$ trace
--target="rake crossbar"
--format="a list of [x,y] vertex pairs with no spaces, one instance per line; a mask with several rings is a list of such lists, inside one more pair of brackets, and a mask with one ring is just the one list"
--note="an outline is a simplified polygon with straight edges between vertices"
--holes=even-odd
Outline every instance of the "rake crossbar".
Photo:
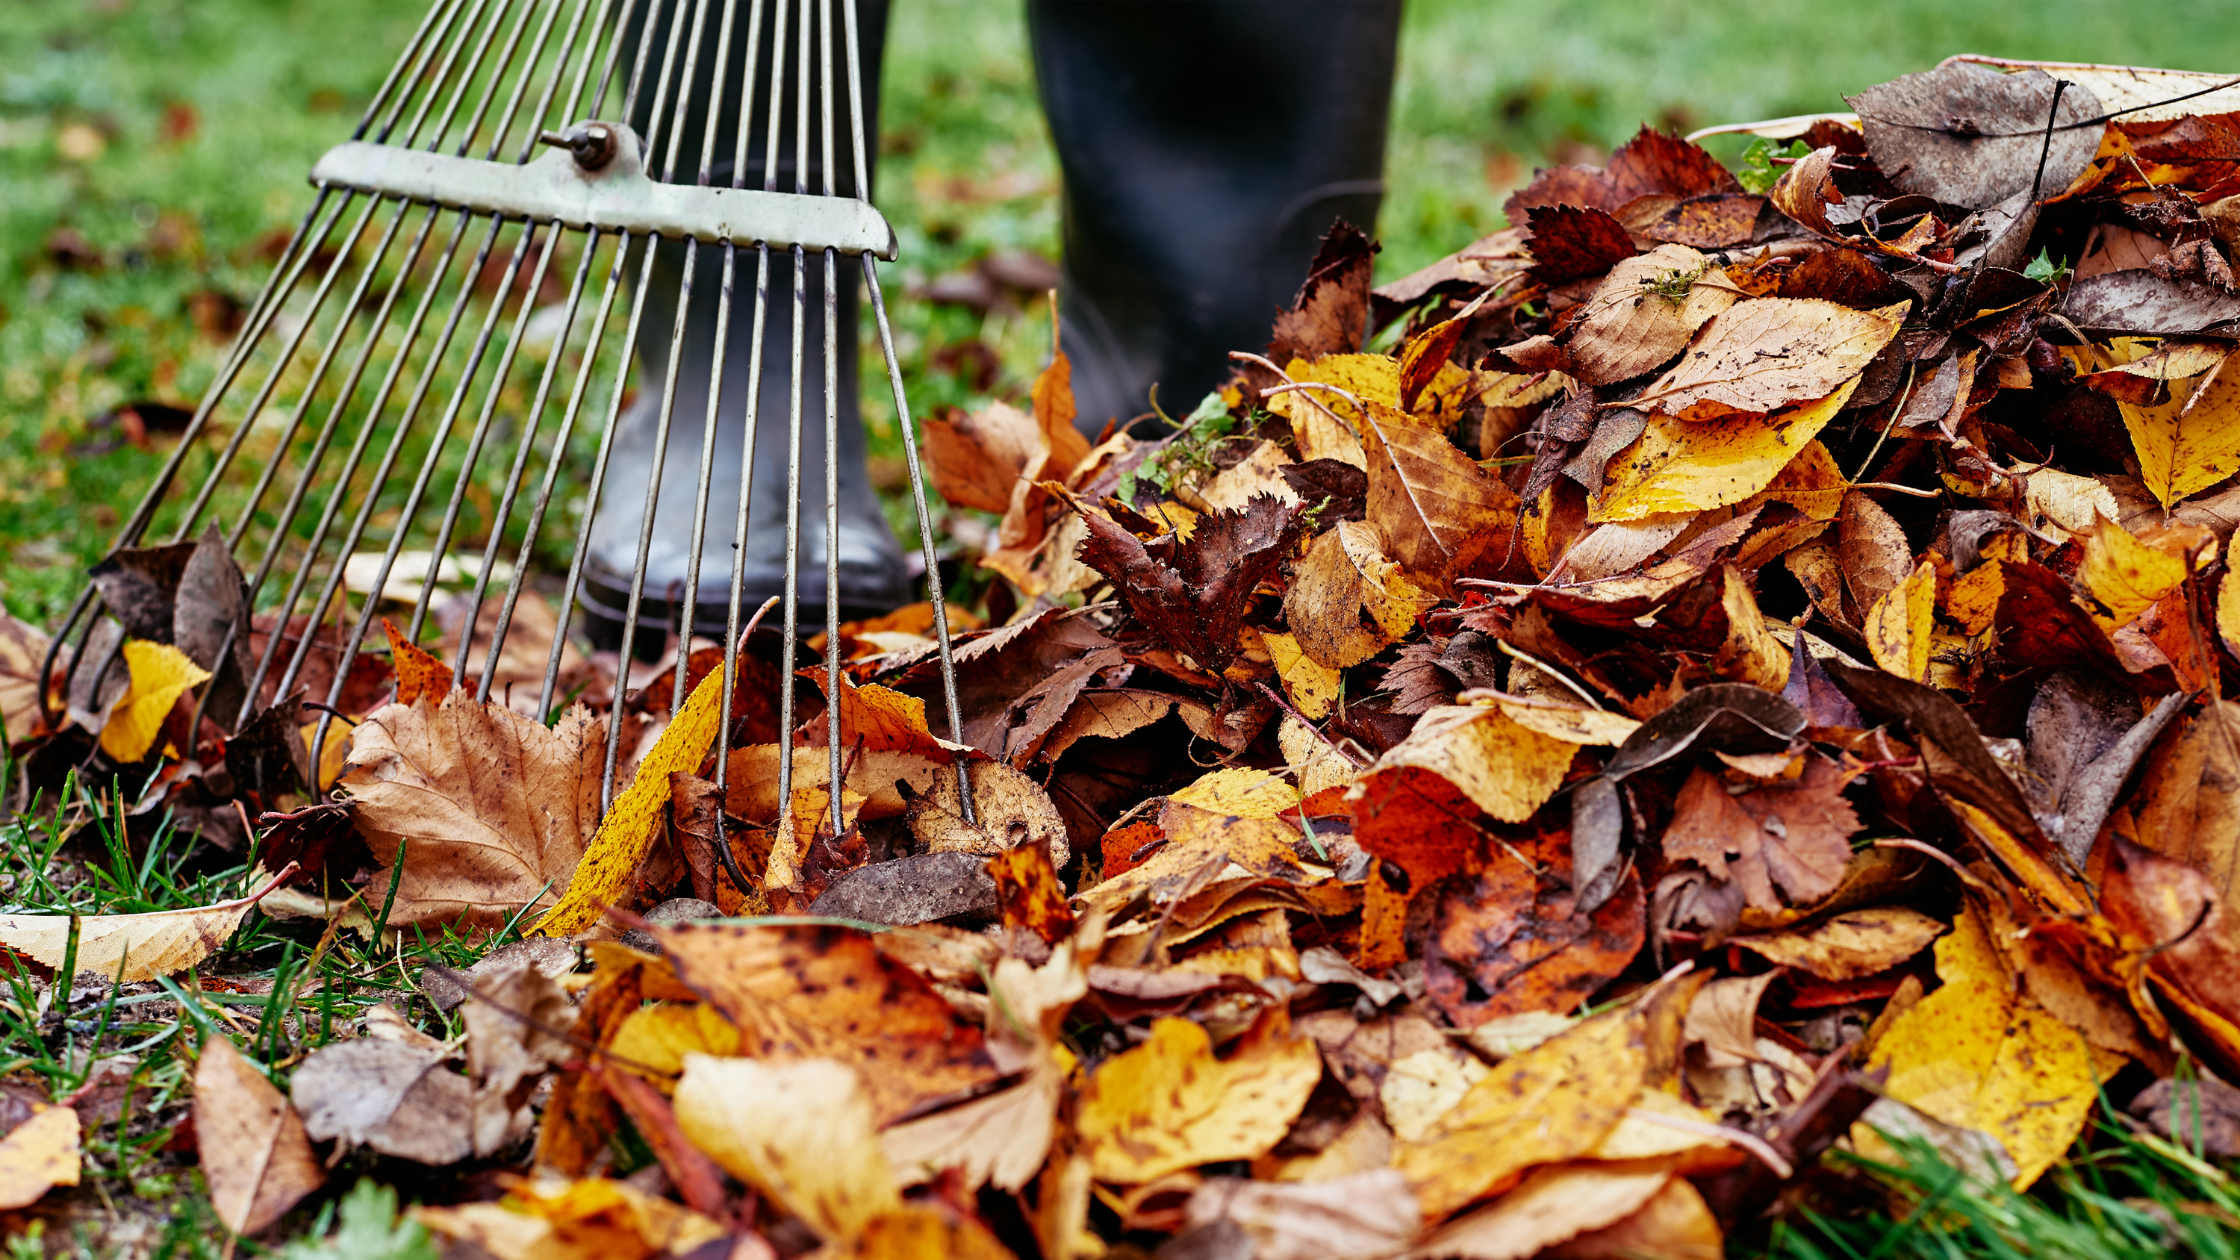
[[791,248],[896,259],[899,245],[887,219],[867,202],[853,199],[656,182],[645,175],[637,135],[619,122],[586,122],[569,129],[567,135],[546,132],[548,141],[597,136],[611,144],[611,157],[590,169],[563,147],[522,165],[353,141],[338,145],[323,155],[310,173],[313,183],[505,217],[586,229],[656,234],[672,239]]

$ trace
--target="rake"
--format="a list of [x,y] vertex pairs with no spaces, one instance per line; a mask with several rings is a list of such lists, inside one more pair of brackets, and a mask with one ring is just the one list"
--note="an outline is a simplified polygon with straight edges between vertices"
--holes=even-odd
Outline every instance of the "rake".
[[[748,544],[754,458],[773,267],[793,269],[779,729],[795,738],[793,686],[800,638],[805,348],[816,334],[806,295],[811,268],[822,268],[825,613],[831,819],[841,815],[838,415],[843,259],[860,264],[902,436],[951,737],[963,735],[931,514],[877,265],[898,255],[892,227],[870,203],[856,0],[436,0],[346,142],[325,153],[310,174],[317,192],[178,444],[119,534],[118,548],[147,546],[161,519],[175,544],[215,527],[247,576],[248,607],[276,616],[235,713],[213,710],[214,680],[196,709],[233,732],[245,727],[269,678],[276,698],[292,695],[319,635],[285,633],[300,612],[317,627],[363,547],[383,546],[376,572],[351,574],[365,601],[349,628],[309,746],[314,767],[383,593],[423,564],[406,635],[419,639],[443,575],[468,571],[451,553],[481,467],[508,460],[494,503],[474,505],[487,530],[459,634],[453,684],[465,687],[484,603],[503,590],[473,695],[487,702],[516,613],[563,486],[582,501],[535,712],[551,712],[598,509],[606,495],[642,503],[601,775],[601,811],[613,800],[623,713],[673,424],[700,423],[694,516],[669,712],[684,699],[714,482],[719,414],[726,389],[744,389],[746,414],[723,646],[721,712],[731,714],[738,673]],[[610,456],[631,383],[658,240],[682,244],[683,276],[661,394],[653,464],[644,486],[608,484]],[[702,417],[675,415],[694,281],[717,284],[718,347],[738,315],[752,321],[747,381],[724,381],[725,354],[714,356]],[[41,674],[100,680],[115,668],[123,633],[90,584],[71,606]],[[723,104],[738,104],[728,187],[712,182]],[[778,757],[780,828],[791,827],[793,757]],[[559,306],[532,310],[573,254],[573,269]],[[728,787],[731,722],[719,723],[718,792]],[[521,353],[535,323],[552,346],[539,366]],[[746,187],[751,133],[763,135],[759,187]],[[598,425],[597,454],[581,469],[579,428]],[[854,196],[838,191],[836,149],[852,160]],[[780,191],[780,155],[790,131],[793,187]],[[734,289],[752,275],[752,309],[734,313]],[[245,611],[217,655],[222,662],[249,627]],[[970,783],[959,769],[961,814],[973,819]],[[698,135],[687,135],[694,100],[708,103]],[[525,395],[511,452],[501,433]],[[697,179],[679,180],[680,162],[697,150]],[[510,568],[499,554],[520,513]],[[836,126],[835,93],[846,94],[846,128]],[[811,155],[821,156],[821,188],[810,188]],[[743,890],[728,844],[714,846]],[[496,268],[496,296],[477,300]]]

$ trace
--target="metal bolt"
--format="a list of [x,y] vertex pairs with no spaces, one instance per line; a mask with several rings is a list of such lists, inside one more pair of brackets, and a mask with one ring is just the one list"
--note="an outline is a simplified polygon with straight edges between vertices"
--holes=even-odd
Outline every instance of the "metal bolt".
[[574,125],[564,131],[545,130],[537,137],[540,144],[569,149],[578,167],[586,172],[600,170],[613,159],[616,148],[615,139],[611,130],[601,123]]

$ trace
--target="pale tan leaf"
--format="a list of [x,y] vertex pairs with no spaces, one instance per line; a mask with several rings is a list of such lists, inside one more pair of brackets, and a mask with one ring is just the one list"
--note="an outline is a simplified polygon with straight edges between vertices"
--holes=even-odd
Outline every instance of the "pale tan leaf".
[[[250,908],[278,883],[275,879],[248,897],[204,907],[133,914],[80,916],[78,920],[79,937],[75,968],[126,983],[146,981],[192,967],[226,944]],[[68,951],[72,915],[0,915],[0,944],[50,968],[62,968]]]
[[46,718],[39,683],[40,668],[49,643],[47,636],[34,627],[0,609],[0,721],[11,744],[19,744],[45,729]]
[[1810,926],[1761,935],[1734,937],[1729,943],[1762,956],[1777,965],[1794,967],[1829,981],[1850,980],[1888,970],[1921,952],[1945,930],[1945,924],[1920,912],[1900,906],[1882,906],[1841,912]]
[[324,1171],[312,1151],[301,1119],[280,1091],[238,1052],[227,1037],[217,1034],[206,1041],[194,1077],[194,1119],[199,1161],[218,1219],[235,1234],[260,1233],[324,1181]]
[[1497,1202],[1446,1224],[1410,1254],[1417,1258],[1452,1257],[1458,1260],[1523,1260],[1582,1233],[1606,1227],[1634,1214],[1664,1188],[1672,1174],[1662,1167],[1605,1166],[1588,1163],[1541,1168]]
[[35,1105],[33,1114],[0,1140],[0,1211],[29,1207],[55,1186],[74,1186],[79,1183],[81,1126],[78,1114],[69,1106]]
[[831,1060],[811,1059],[784,1063],[690,1055],[674,1097],[676,1119],[685,1137],[729,1173],[754,1186],[829,1242],[857,1237],[873,1217],[902,1205],[894,1178],[873,1128],[873,1107],[854,1068]]
[[1416,1204],[1399,1173],[1386,1167],[1329,1180],[1285,1184],[1212,1177],[1192,1195],[1187,1210],[1187,1222],[1195,1229],[1225,1219],[1236,1222],[1253,1241],[1255,1260],[1370,1260],[1389,1255],[1413,1236],[1421,1223]]
[[892,1126],[879,1135],[886,1160],[903,1185],[916,1185],[954,1168],[968,1192],[988,1183],[1008,1192],[1022,1189],[1041,1168],[1055,1134],[1055,1115],[1062,1101],[1064,1073],[1046,1062],[1032,1070],[1024,1081],[1008,1088],[936,1114]]
[[[386,865],[406,846],[389,923],[400,926],[457,919],[476,924],[500,924],[526,906],[551,904],[567,886],[599,821],[599,783],[604,751],[604,726],[579,705],[551,727],[455,690],[437,706],[391,704],[357,726],[341,786],[348,793],[354,819],[376,859]],[[373,886],[387,888],[391,873],[378,871]]]
[[1608,384],[1638,376],[1662,365],[1684,350],[1698,328],[1744,296],[1708,256],[1686,246],[1667,244],[1615,264],[1571,326],[1568,347],[1579,378],[1591,384]]
[[1857,375],[1896,334],[1911,304],[1903,303],[1868,312],[1817,299],[1759,298],[1738,303],[1704,324],[1681,361],[1628,405],[1693,419],[1708,419],[1733,412],[1769,412],[1806,399],[1823,398]]

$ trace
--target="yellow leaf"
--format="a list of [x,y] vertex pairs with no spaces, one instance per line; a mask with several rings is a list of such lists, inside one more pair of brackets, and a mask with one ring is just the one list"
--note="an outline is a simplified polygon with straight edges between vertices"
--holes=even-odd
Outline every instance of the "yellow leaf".
[[1932,638],[1936,577],[1934,566],[1925,559],[1912,573],[1875,603],[1867,617],[1866,635],[1874,663],[1887,671],[1920,683],[1927,679]]
[[[2077,1031],[2060,1022],[2033,999],[2015,990],[2012,974],[1987,936],[1980,916],[1971,910],[1957,916],[1953,931],[1936,946],[1937,970],[1945,984],[1898,1017],[1875,1045],[1869,1068],[1888,1068],[1886,1093],[1944,1122],[1989,1133],[2000,1141],[2017,1164],[2016,1189],[2025,1189],[2065,1154],[2096,1104],[2098,1084],[2121,1058],[2094,1052]],[[1876,1142],[1871,1132],[1854,1129],[1855,1141]]]
[[[1813,521],[1834,521],[1840,513],[1844,495],[1851,486],[1822,442],[1811,441],[1780,472],[1758,497],[1768,500],[1788,503]],[[1838,393],[1847,395],[1851,385]]]
[[1636,1009],[1596,1017],[1502,1062],[1443,1114],[1419,1141],[1396,1143],[1393,1160],[1419,1198],[1426,1220],[1438,1220],[1480,1198],[1508,1189],[1534,1167],[1586,1156],[1613,1129],[1640,1091],[1649,1067],[1646,1016]]
[[1504,822],[1521,822],[1529,818],[1556,792],[1579,747],[1578,742],[1558,738],[1524,726],[1498,706],[1435,706],[1423,714],[1407,738],[1386,753],[1371,771],[1412,765],[1445,777],[1487,813]]
[[565,1179],[543,1177],[516,1182],[503,1201],[408,1209],[409,1217],[436,1233],[471,1244],[500,1260],[622,1260],[631,1256],[684,1255],[726,1236],[726,1228],[716,1221],[620,1181],[605,1178]]
[[1737,568],[1723,565],[1724,578],[1722,606],[1728,621],[1728,634],[1713,663],[1714,671],[1722,677],[1751,684],[1777,693],[1785,686],[1789,672],[1789,655],[1768,631],[1754,594]]
[[1167,1018],[1154,1022],[1149,1040],[1102,1063],[1081,1096],[1077,1130],[1099,1180],[1137,1185],[1180,1170],[1218,1161],[1257,1158],[1283,1139],[1322,1075],[1321,1058],[1313,1040],[1290,1037],[1287,1021],[1264,1017],[1225,1061],[1215,1057],[1207,1030],[1191,1020]]
[[1797,968],[1827,981],[1849,980],[1885,971],[1914,956],[1944,932],[1944,924],[1926,914],[1896,905],[1844,911],[1808,927],[1766,934],[1731,938],[1730,943],[1758,954],[1776,964]]
[[912,1203],[888,1211],[868,1222],[858,1237],[818,1253],[820,1260],[1011,1260],[1012,1254],[979,1222],[924,1203]]
[[2147,546],[2116,522],[2102,516],[2086,539],[2084,557],[2076,572],[2076,583],[2086,597],[2088,609],[2102,629],[2110,632],[2127,625],[2185,580],[2185,563],[2181,557]]
[[2240,656],[2240,556],[2228,545],[2226,561],[2227,570],[2219,583],[2216,611],[2217,632],[2229,650]]
[[[345,768],[350,748],[349,731],[342,723],[330,723],[317,760],[319,785],[319,790],[323,792],[331,789]],[[304,724],[299,731],[299,738],[307,749],[317,735],[318,722]]]
[[[1738,413],[1702,423],[1653,414],[1638,439],[1609,460],[1601,493],[1590,506],[1590,522],[1633,521],[1659,513],[1700,511],[1740,503],[1765,490],[1807,450],[1857,387],[1856,377],[1823,398],[1768,413]],[[1797,491],[1818,490],[1825,499],[1828,487],[1798,485]]]
[[1299,790],[1268,771],[1245,768],[1232,768],[1210,772],[1168,798],[1173,801],[1231,817],[1250,818],[1273,818],[1297,807],[1300,802]]
[[1343,521],[1317,538],[1296,568],[1296,575],[1284,598],[1284,615],[1300,649],[1315,662],[1337,670],[1360,663],[1409,632],[1425,598],[1385,554],[1376,528],[1364,522]]
[[[2149,406],[2118,401],[2117,405],[2129,430],[2146,487],[2165,508],[2240,471],[2240,371],[2229,354],[2214,370],[2200,376],[2169,383],[2171,398],[2164,404]],[[2116,338],[2110,350],[2123,363],[2146,356],[2149,343],[2142,339]]]
[[[227,942],[249,909],[273,887],[270,883],[251,896],[205,907],[134,914],[81,916],[78,920],[79,938],[75,964],[77,971],[92,971],[122,983],[149,981],[194,966]],[[0,915],[0,944],[52,969],[64,966],[72,920],[70,915]]]
[[606,1048],[613,1053],[617,1070],[638,1071],[641,1064],[656,1085],[666,1087],[669,1081],[652,1073],[680,1074],[687,1055],[735,1056],[741,1053],[741,1032],[713,1008],[703,1003],[656,1002],[629,1013],[616,1029]]
[[675,1115],[685,1137],[726,1171],[757,1188],[827,1241],[855,1239],[873,1218],[902,1206],[895,1182],[873,1127],[873,1107],[854,1068],[832,1060],[814,1059],[784,1063],[689,1054],[674,1096]]
[[[1271,411],[1290,420],[1301,460],[1330,458],[1366,469],[1366,458],[1358,434],[1359,412],[1344,396],[1329,389],[1308,388],[1272,395],[1266,402]],[[1326,355],[1314,361],[1294,359],[1284,369],[1294,382],[1315,382],[1334,386],[1357,398],[1398,406],[1399,361],[1383,355]]]
[[1323,664],[1306,655],[1295,635],[1269,631],[1262,635],[1270,656],[1293,704],[1307,719],[1318,720],[1328,715],[1340,694],[1342,683],[1341,671]]
[[661,827],[670,798],[670,775],[675,772],[696,772],[711,750],[719,724],[723,670],[711,670],[699,683],[640,764],[628,789],[615,799],[587,848],[562,899],[535,925],[534,933],[551,936],[573,935],[597,921],[643,861]]
[[2097,478],[2070,474],[2048,469],[2038,469],[2028,475],[2024,497],[2025,524],[2062,541],[2091,534],[2100,516],[2114,519],[2120,516],[2120,507],[2112,491]]
[[29,1207],[55,1186],[76,1186],[80,1179],[80,1121],[72,1107],[34,1105],[34,1113],[0,1141],[0,1211]]
[[127,764],[136,763],[148,754],[165,721],[181,695],[212,676],[174,646],[132,639],[121,649],[131,677],[128,688],[100,732],[100,749],[116,762]]
[[1946,596],[1946,613],[1970,635],[1980,635],[1991,627],[2005,590],[2003,563],[1997,560],[1987,560],[1954,580]]

